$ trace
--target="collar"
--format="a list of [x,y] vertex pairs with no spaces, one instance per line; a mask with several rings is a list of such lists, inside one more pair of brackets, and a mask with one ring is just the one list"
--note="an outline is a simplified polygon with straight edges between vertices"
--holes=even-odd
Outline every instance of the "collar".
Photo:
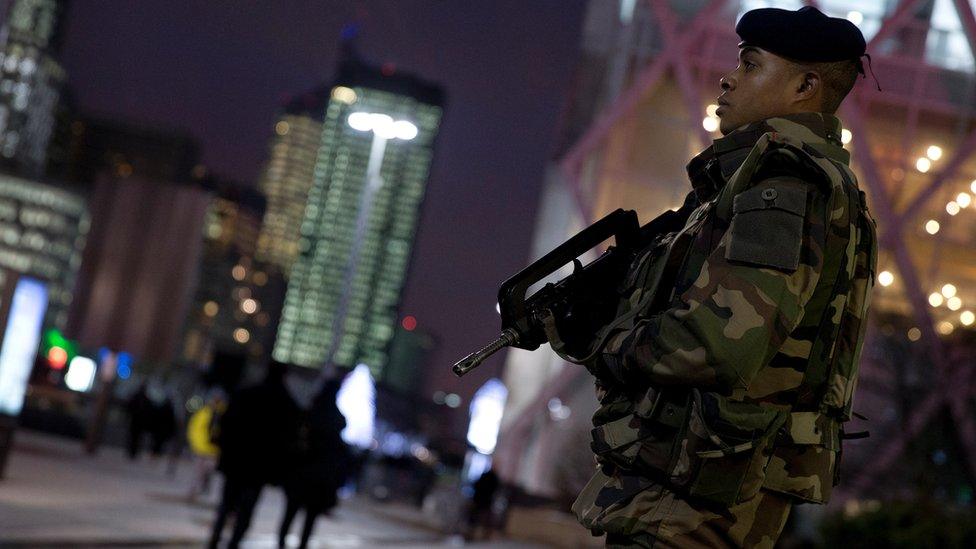
[[790,135],[802,141],[832,160],[848,165],[850,160],[850,153],[843,148],[841,140],[842,128],[840,120],[834,115],[810,112],[787,115],[754,122],[743,126],[724,136],[713,141],[712,145],[700,153],[689,162],[687,169],[694,191],[700,202],[708,199],[721,189],[746,158],[761,136],[772,131]]

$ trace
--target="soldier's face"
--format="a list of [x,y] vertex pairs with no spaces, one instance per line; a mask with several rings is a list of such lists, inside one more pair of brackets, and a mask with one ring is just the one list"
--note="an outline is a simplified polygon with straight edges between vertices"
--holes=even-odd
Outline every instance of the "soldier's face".
[[793,113],[796,71],[792,62],[762,49],[742,44],[739,50],[739,62],[735,70],[722,77],[720,82],[723,92],[718,99],[719,108],[716,113],[720,120],[720,130],[723,136],[746,124],[772,117]]

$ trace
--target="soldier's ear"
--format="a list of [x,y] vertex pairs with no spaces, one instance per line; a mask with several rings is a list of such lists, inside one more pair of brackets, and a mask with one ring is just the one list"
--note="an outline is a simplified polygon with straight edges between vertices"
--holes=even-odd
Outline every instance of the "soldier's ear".
[[812,71],[805,71],[800,74],[795,92],[797,101],[804,101],[813,99],[821,93],[823,84],[822,79],[819,73]]

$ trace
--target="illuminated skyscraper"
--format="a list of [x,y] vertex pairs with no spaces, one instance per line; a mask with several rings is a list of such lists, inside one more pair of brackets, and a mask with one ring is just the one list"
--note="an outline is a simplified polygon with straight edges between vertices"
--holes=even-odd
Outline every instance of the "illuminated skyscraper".
[[0,266],[45,281],[48,286],[49,303],[43,326],[64,329],[69,307],[72,302],[76,279],[91,220],[84,197],[68,189],[31,180],[0,174]]
[[292,269],[273,355],[276,360],[312,367],[330,362],[347,367],[365,362],[377,377],[385,364],[388,344],[393,337],[396,314],[406,274],[443,105],[443,93],[439,87],[384,66],[382,70],[351,60],[342,63],[324,111],[323,129],[303,219],[297,259]]
[[240,356],[267,357],[274,334],[274,323],[281,311],[281,300],[284,290],[280,275],[275,268],[254,259],[258,231],[266,206],[266,198],[253,188],[211,177],[203,182],[214,194],[204,220],[202,257],[198,267],[197,286],[185,328],[184,344],[181,359],[190,364],[198,365],[211,364],[215,353],[222,352]]
[[0,31],[0,163],[30,176],[41,175],[46,163],[47,150],[55,122],[55,113],[66,73],[55,57],[61,39],[66,3],[58,0],[16,0],[10,4]]
[[271,142],[270,158],[259,182],[259,188],[267,199],[267,208],[258,241],[257,259],[275,265],[284,273],[288,274],[298,255],[302,224],[309,191],[313,182],[316,163],[322,136],[326,107],[329,101],[329,88],[323,87],[289,101],[275,125],[275,134]]

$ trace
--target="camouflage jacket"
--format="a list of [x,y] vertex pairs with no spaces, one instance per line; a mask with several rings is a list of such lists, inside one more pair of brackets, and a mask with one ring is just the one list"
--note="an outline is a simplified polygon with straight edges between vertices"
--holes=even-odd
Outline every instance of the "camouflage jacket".
[[594,416],[593,447],[601,467],[573,506],[582,523],[589,528],[621,532],[620,523],[633,523],[633,502],[654,485],[670,486],[689,497],[728,507],[757,494],[761,488],[787,494],[803,501],[826,502],[833,484],[843,422],[849,419],[864,325],[876,263],[876,231],[840,140],[840,122],[831,115],[807,113],[753,123],[717,140],[687,166],[693,187],[683,209],[690,213],[683,230],[660,237],[633,264],[621,311],[637,313],[608,340],[598,367],[597,395],[602,405]]

